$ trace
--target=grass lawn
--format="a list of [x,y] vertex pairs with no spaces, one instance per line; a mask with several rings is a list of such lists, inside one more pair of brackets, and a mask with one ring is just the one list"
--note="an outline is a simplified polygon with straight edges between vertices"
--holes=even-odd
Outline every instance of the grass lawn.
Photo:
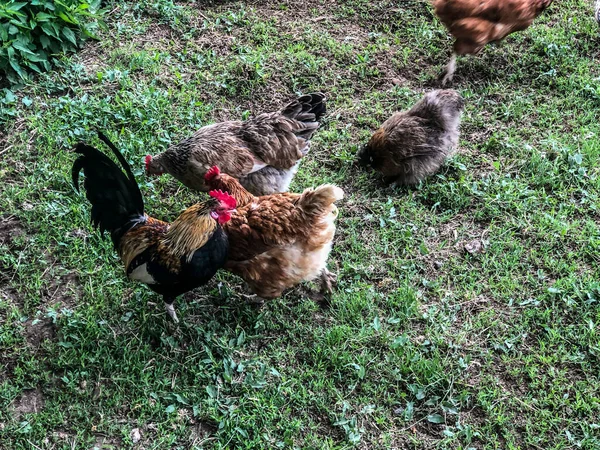
[[[426,2],[379,0],[270,0],[173,3],[108,1],[107,30],[78,53],[62,59],[61,67],[14,92],[0,91],[0,408],[0,449],[351,449],[600,449],[600,163],[600,34],[590,0],[566,0],[554,3],[528,30],[486,48],[478,57],[460,58],[454,85],[466,99],[460,147],[439,173],[416,188],[392,189],[354,164],[355,151],[393,111],[407,108],[438,83],[436,79],[449,57],[452,41]],[[165,315],[161,299],[144,286],[128,283],[112,246],[89,226],[89,203],[70,186],[71,146],[83,139],[105,150],[93,133],[97,126],[115,140],[135,169],[150,215],[169,220],[204,195],[191,192],[167,176],[148,180],[143,173],[143,155],[156,154],[203,125],[277,109],[296,94],[322,90],[328,97],[328,114],[291,188],[295,191],[329,181],[346,191],[329,268],[340,278],[328,309],[311,300],[312,286],[302,285],[259,309],[246,303],[244,282],[226,273],[175,303],[182,323],[177,327]],[[481,252],[466,251],[481,244]]]

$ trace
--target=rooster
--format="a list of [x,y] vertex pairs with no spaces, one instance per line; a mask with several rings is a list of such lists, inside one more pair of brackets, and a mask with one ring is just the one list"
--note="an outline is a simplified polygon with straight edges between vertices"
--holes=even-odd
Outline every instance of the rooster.
[[92,205],[91,219],[95,227],[109,232],[114,246],[122,261],[129,279],[145,283],[155,292],[163,296],[167,313],[174,321],[178,320],[173,304],[176,297],[208,282],[225,263],[228,252],[228,239],[221,226],[229,221],[236,206],[236,200],[224,192],[210,191],[210,200],[190,206],[171,224],[150,217],[145,214],[143,198],[129,165],[119,151],[103,134],[99,133],[100,139],[108,145],[126,172],[103,153],[90,146],[80,143],[73,150],[81,155],[75,161],[72,168],[72,179],[75,187],[79,192],[79,177],[82,170],[85,176],[84,184],[87,198]]
[[230,221],[223,225],[230,242],[229,259],[225,265],[226,269],[243,278],[258,297],[258,302],[279,297],[285,289],[293,287],[303,281],[310,281],[320,276],[322,291],[331,293],[334,277],[325,266],[330,252],[335,231],[335,222],[338,212],[334,202],[343,198],[343,191],[338,187],[326,184],[314,189],[306,189],[302,194],[286,193],[257,197],[246,190],[235,178],[220,172],[219,167],[213,167],[206,173],[205,182],[212,189],[220,189],[230,194],[236,199],[238,206]]
[[456,61],[457,55],[476,54],[488,43],[501,40],[511,33],[524,30],[551,4],[553,0],[433,0],[435,12],[455,39],[453,54],[447,66],[442,82],[445,85],[451,81],[456,68]]
[[366,145],[358,152],[358,159],[360,164],[380,172],[391,182],[406,185],[416,184],[437,171],[454,148],[458,144],[460,119],[464,105],[464,101],[458,92],[453,90],[437,90],[428,93],[408,111],[396,113],[377,130]]
[[167,172],[191,189],[203,191],[209,190],[204,182],[204,175],[212,166],[217,165],[230,175],[238,179],[245,188],[256,195],[264,195],[287,191],[301,160],[309,151],[311,138],[319,126],[319,121],[326,111],[324,94],[314,93],[299,97],[280,111],[271,113],[264,113],[245,121],[227,121],[203,127],[190,137],[154,157],[146,155],[146,171],[148,175],[158,175]]

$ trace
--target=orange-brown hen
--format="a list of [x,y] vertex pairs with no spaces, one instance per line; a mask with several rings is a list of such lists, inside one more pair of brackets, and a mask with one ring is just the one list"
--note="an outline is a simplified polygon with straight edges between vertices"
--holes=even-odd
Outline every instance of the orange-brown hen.
[[313,189],[306,189],[302,194],[285,193],[256,197],[249,192],[234,178],[221,172],[214,166],[205,176],[205,182],[210,189],[221,189],[237,200],[237,210],[232,213],[231,220],[223,226],[229,240],[229,258],[224,268],[243,278],[260,299],[271,299],[279,297],[285,289],[293,287],[303,281],[309,281],[321,276],[322,290],[330,293],[333,277],[326,268],[326,262],[332,247],[338,210],[334,203],[343,198],[343,191],[338,187],[326,184]]
[[456,67],[456,55],[476,54],[488,43],[501,40],[511,33],[524,30],[530,26],[534,19],[540,15],[552,2],[552,0],[433,0],[435,12],[455,39],[454,51],[442,81],[444,85],[451,81]]

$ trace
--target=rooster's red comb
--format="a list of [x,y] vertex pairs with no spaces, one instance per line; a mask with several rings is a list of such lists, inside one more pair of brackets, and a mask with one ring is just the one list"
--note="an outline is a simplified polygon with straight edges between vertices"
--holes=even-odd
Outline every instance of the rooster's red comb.
[[236,207],[237,203],[234,197],[233,197],[228,193],[224,192],[221,190],[213,190],[209,192],[209,196],[210,196],[218,200],[226,205],[231,209],[237,208]]
[[212,180],[219,175],[220,175],[220,168],[219,170],[218,166],[213,166],[212,168],[207,171],[204,178],[206,183],[207,183]]
[[145,164],[146,172],[150,171],[149,170],[149,165],[152,160],[152,156],[150,155],[146,155],[145,160]]

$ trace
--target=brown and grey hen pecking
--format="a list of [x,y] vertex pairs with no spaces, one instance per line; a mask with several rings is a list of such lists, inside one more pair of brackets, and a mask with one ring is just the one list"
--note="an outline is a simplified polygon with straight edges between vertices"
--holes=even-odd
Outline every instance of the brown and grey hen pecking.
[[212,166],[218,166],[225,172],[238,179],[246,189],[256,195],[265,195],[287,191],[301,160],[309,151],[311,138],[319,126],[319,121],[325,113],[325,97],[321,92],[300,96],[278,112],[264,113],[245,121],[227,121],[203,127],[191,136],[155,157],[148,155],[146,159],[146,170],[148,175],[159,175],[166,172],[172,175],[188,187],[195,190],[208,191],[203,177]]

